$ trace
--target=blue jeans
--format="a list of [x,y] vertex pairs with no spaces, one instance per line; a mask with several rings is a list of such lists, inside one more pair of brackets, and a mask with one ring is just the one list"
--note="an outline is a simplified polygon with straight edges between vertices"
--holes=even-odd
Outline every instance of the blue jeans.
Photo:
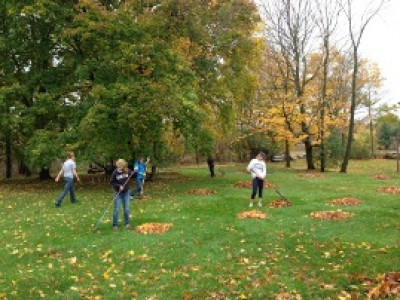
[[144,182],[144,178],[136,178],[136,188],[134,189],[129,192],[130,196],[133,196],[138,193],[139,193],[139,195],[142,190]]
[[120,204],[122,202],[124,213],[124,221],[125,225],[131,224],[130,223],[130,217],[129,201],[130,203],[129,197],[130,199],[129,191],[125,191],[116,196],[114,203],[113,218],[113,226],[118,226],[118,220]]
[[57,198],[56,203],[57,205],[61,205],[62,202],[64,198],[69,191],[70,194],[70,198],[71,202],[75,202],[76,200],[75,192],[74,189],[73,178],[69,177],[64,177],[65,185],[63,190],[59,197]]

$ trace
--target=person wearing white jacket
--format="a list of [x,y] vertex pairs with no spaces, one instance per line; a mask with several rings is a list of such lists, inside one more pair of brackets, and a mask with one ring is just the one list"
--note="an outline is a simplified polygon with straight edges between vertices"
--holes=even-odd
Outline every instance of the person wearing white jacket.
[[259,197],[258,202],[258,206],[262,208],[262,196],[264,184],[264,180],[266,176],[266,164],[265,162],[266,156],[264,152],[260,152],[256,157],[255,159],[252,159],[247,167],[247,171],[251,173],[252,178],[252,192],[250,202],[250,207],[253,207],[253,203],[258,190],[258,195]]

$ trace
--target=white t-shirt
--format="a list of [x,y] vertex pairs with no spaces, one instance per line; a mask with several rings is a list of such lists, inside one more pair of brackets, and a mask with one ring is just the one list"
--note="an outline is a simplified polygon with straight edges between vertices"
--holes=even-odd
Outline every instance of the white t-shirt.
[[76,163],[71,159],[67,159],[63,164],[63,169],[64,177],[74,178],[73,170],[76,169]]
[[252,178],[259,177],[263,179],[266,177],[266,165],[264,161],[263,160],[253,159],[252,159],[247,167],[247,171],[251,172]]

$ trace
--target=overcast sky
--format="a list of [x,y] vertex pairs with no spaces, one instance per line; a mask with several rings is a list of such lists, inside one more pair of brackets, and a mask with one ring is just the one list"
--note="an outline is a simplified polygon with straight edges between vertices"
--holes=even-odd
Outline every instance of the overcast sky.
[[361,42],[360,51],[363,56],[378,63],[378,64],[381,69],[383,77],[386,78],[384,88],[385,94],[382,101],[393,104],[400,102],[400,24],[400,0],[392,0],[372,21],[367,27],[364,38]]
[[[381,10],[372,20],[368,25],[361,41],[360,50],[361,58],[366,58],[377,63],[381,70],[382,75],[385,79],[382,94],[382,99],[381,103],[395,104],[400,102],[400,0],[391,0]],[[380,0],[354,0],[354,13],[358,16],[364,12],[368,4],[377,4]],[[339,35],[347,35],[348,31],[347,27],[348,25],[346,21],[342,20],[338,29]],[[282,0],[255,0],[259,4]]]

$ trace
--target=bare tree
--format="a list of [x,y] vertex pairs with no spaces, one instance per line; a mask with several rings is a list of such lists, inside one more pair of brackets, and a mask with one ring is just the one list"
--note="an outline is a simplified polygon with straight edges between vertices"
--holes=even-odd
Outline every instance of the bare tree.
[[351,44],[353,60],[353,71],[351,85],[351,95],[350,116],[347,140],[347,142],[343,159],[340,172],[346,173],[350,156],[353,137],[354,135],[354,121],[356,105],[359,62],[359,49],[363,35],[364,35],[366,28],[371,21],[379,12],[383,6],[385,4],[391,0],[385,0],[369,1],[365,7],[366,7],[361,16],[360,23],[357,24],[355,20],[356,19],[353,8],[354,8],[354,0],[344,0],[344,2],[340,3],[341,9],[345,16],[348,23],[348,31]]
[[[282,0],[280,1],[270,1],[273,3],[262,3],[263,12],[267,21],[267,31],[266,35],[269,47],[273,48],[277,52],[283,57],[286,67],[289,71],[290,76],[288,77],[293,83],[297,100],[299,113],[304,114],[308,111],[305,102],[301,101],[308,83],[315,78],[318,70],[310,70],[308,64],[310,55],[313,51],[315,44],[315,23],[312,21],[315,14],[313,2],[308,0]],[[313,158],[313,148],[309,125],[305,119],[301,124],[301,128],[302,134],[306,136],[303,140],[305,147],[307,166],[308,169],[315,169]]]
[[320,120],[319,128],[320,150],[320,168],[321,172],[324,172],[326,167],[325,132],[325,116],[328,103],[327,94],[327,87],[330,59],[331,38],[338,24],[340,8],[336,0],[316,0],[316,3],[318,15],[315,19],[322,42],[323,63],[322,66],[322,80],[319,116]]

